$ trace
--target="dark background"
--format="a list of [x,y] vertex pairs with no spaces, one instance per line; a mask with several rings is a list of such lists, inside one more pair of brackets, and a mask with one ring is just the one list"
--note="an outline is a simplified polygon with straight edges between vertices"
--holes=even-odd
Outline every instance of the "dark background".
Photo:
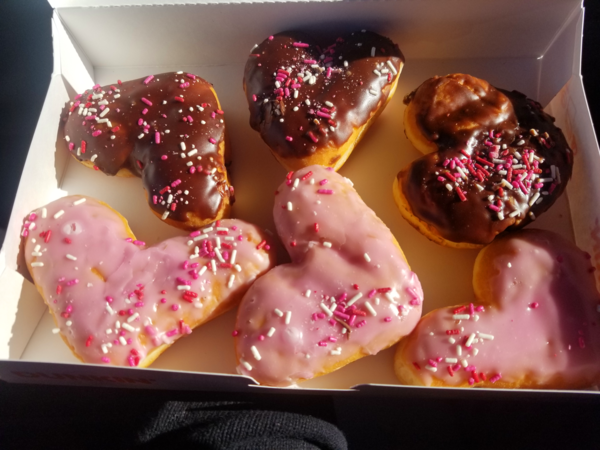
[[[312,414],[337,425],[347,434],[351,449],[442,448],[569,448],[600,448],[600,401],[573,394],[563,395],[534,394],[526,398],[506,392],[483,399],[476,391],[462,392],[459,397],[445,393],[431,393],[426,396],[423,391],[407,389],[401,397],[344,397],[271,394],[239,395],[201,392],[155,391],[25,385],[9,385],[0,381],[0,448],[128,448],[137,428],[156,412],[161,403],[167,400],[231,400],[244,401],[250,407]],[[52,70],[51,9],[45,0],[0,0],[0,245],[7,224],[23,166],[42,106]],[[600,0],[586,0],[582,72],[587,96],[596,130],[600,128]]]

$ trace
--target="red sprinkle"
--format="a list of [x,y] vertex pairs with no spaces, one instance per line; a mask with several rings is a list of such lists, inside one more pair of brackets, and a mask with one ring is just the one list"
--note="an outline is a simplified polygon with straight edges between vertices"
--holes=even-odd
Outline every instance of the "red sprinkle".
[[93,335],[89,335],[89,337],[88,337],[85,345],[87,346],[85,347],[89,347],[91,344],[93,339]]

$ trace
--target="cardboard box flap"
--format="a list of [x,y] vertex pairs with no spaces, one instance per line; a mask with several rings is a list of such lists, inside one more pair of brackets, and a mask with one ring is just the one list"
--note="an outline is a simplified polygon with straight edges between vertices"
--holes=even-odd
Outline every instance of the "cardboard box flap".
[[[57,10],[67,28],[94,66],[153,66],[157,61],[166,66],[185,64],[219,65],[244,62],[253,44],[263,41],[268,34],[296,28],[300,22],[304,30],[320,34],[332,35],[365,28],[376,30],[398,42],[407,59],[449,58],[529,58],[541,56],[574,11],[580,9],[580,0],[536,0],[524,2],[517,0],[489,0],[485,2],[449,2],[445,0],[398,0],[372,3],[367,1],[247,3],[198,2],[194,4],[180,4],[145,6],[122,6],[118,8],[61,7]],[[209,22],[201,20],[208,14],[215,19]],[[93,2],[97,6],[104,6],[106,2]]]

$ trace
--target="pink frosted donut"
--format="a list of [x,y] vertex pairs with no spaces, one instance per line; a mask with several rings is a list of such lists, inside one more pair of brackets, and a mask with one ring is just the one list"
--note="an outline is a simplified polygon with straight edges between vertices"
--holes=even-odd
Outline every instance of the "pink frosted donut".
[[419,323],[414,332],[400,343],[396,352],[395,370],[401,382],[415,385],[460,387],[531,388],[569,389],[590,387],[600,381],[600,330],[599,295],[596,286],[589,255],[562,237],[547,231],[531,229],[517,232],[496,240],[481,251],[476,260],[473,281],[477,303],[439,309],[427,314]]
[[175,237],[148,248],[132,234],[124,218],[105,204],[89,197],[69,196],[55,201],[31,213],[23,228],[25,261],[38,290],[44,299],[57,325],[56,330],[78,359],[88,363],[137,366],[146,367],[177,339],[191,333],[192,329],[208,321],[235,306],[253,281],[273,265],[273,256],[265,248],[263,234],[254,226],[239,220],[227,219],[215,223],[186,237]]
[[373,355],[390,346],[412,331],[421,316],[423,295],[418,278],[411,270],[398,244],[389,229],[361,199],[348,179],[322,166],[310,166],[295,172],[290,172],[275,196],[274,217],[277,231],[292,259],[292,263],[278,266],[255,283],[244,297],[238,312],[236,328],[236,352],[239,362],[238,371],[266,385],[285,386],[328,373],[366,355]]

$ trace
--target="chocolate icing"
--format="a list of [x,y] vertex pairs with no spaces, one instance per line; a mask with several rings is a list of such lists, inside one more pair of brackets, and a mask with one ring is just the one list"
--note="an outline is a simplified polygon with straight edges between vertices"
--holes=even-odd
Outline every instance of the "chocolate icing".
[[[141,178],[148,195],[149,205],[160,216],[182,223],[188,221],[188,214],[207,220],[216,219],[223,202],[231,202],[233,189],[228,182],[224,158],[218,151],[219,145],[225,138],[225,126],[222,113],[209,83],[196,75],[181,73],[165,73],[154,76],[86,90],[64,109],[64,133],[70,143],[70,152],[80,161],[91,161],[97,169],[108,175],[115,175],[122,169],[127,169]],[[156,142],[156,132],[160,133],[160,143]],[[195,149],[197,153],[187,156]]]
[[[329,146],[340,147],[348,140],[354,129],[365,124],[373,112],[387,100],[389,89],[381,90],[395,81],[404,59],[402,53],[392,41],[373,32],[364,31],[337,38],[333,44],[316,40],[301,32],[285,32],[270,37],[253,49],[245,68],[244,84],[250,111],[250,125],[261,134],[263,139],[275,153],[284,158],[299,158],[311,155]],[[317,116],[318,111],[332,117]],[[282,74],[280,81],[276,80],[278,73]],[[302,72],[305,76],[302,81],[299,76]],[[374,47],[376,56],[371,55]],[[298,43],[308,45],[302,48]],[[380,76],[373,71],[378,69]],[[307,69],[311,75],[306,77]]]
[[[436,77],[426,81],[417,90],[406,98],[406,102],[417,102],[417,123],[424,135],[436,143],[440,151],[423,156],[398,174],[398,179],[413,213],[422,220],[434,226],[442,237],[450,241],[486,245],[500,233],[524,227],[551,206],[564,190],[572,172],[572,153],[561,131],[554,124],[554,118],[543,112],[541,105],[518,92],[495,89],[486,82],[467,75],[455,74],[441,78]],[[461,179],[460,170],[450,168],[454,157],[461,161],[466,178]],[[507,166],[510,155],[513,159],[510,181]],[[523,187],[513,184],[518,177],[523,177]],[[541,182],[530,183],[534,176],[548,180]],[[522,158],[531,151],[535,155],[526,162]],[[464,193],[465,200],[461,201],[459,189]],[[552,176],[552,170],[556,170],[559,174]],[[534,195],[538,197],[531,207]],[[451,178],[459,180],[457,185]]]

